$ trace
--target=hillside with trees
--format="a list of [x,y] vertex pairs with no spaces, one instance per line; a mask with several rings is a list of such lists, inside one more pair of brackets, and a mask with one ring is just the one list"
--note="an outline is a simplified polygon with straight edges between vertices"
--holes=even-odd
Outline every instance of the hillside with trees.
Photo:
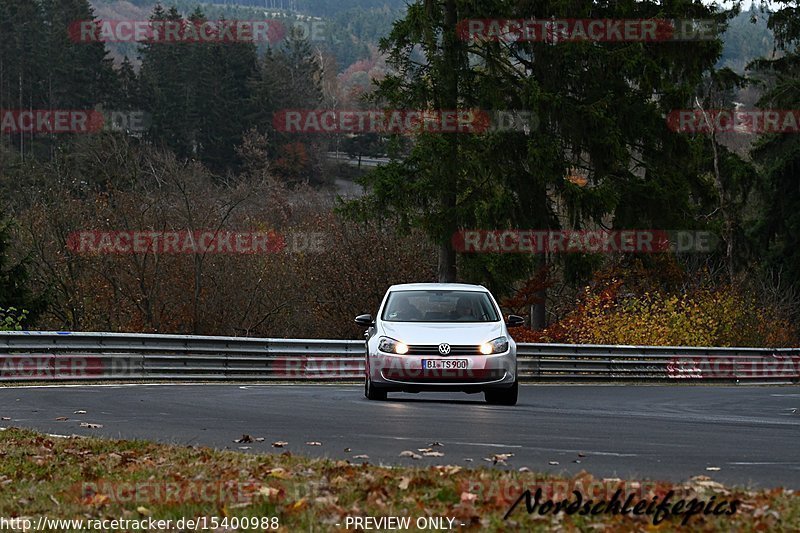
[[[106,127],[91,133],[54,134],[5,128],[0,139],[0,189],[6,230],[0,236],[1,308],[26,309],[25,328],[347,338],[359,334],[351,316],[374,309],[388,284],[406,281],[435,280],[483,283],[503,298],[504,309],[528,315],[533,330],[518,331],[519,339],[572,342],[790,345],[798,343],[800,277],[797,238],[799,135],[684,132],[670,130],[665,119],[675,110],[733,109],[738,103],[768,109],[799,109],[796,2],[778,2],[776,13],[716,13],[700,2],[675,2],[666,7],[646,2],[605,3],[473,1],[360,2],[286,1],[281,16],[301,14],[330,21],[324,41],[314,41],[294,30],[270,46],[247,43],[82,43],[69,39],[69,23],[94,18],[197,22],[263,16],[264,2],[177,3],[2,0],[0,22],[7,38],[0,42],[0,109],[141,112],[149,119],[141,130]],[[729,28],[724,38],[686,42],[494,42],[459,38],[458,21],[471,18],[528,16],[534,4],[557,18],[710,18]],[[563,231],[644,229],[706,231],[717,235],[719,246],[705,253],[466,254],[455,248],[453,236],[466,229],[506,230],[515,228]],[[487,114],[524,112],[537,119],[531,127],[455,134],[415,131],[393,134],[336,135],[285,132],[274,119],[288,109],[388,109],[408,110],[484,110]],[[265,256],[78,253],[69,245],[78,231],[179,231],[217,228],[272,231],[288,236],[287,250]],[[388,155],[389,163],[367,171],[330,162],[331,150],[360,155]],[[355,175],[361,196],[337,199],[334,181]],[[323,249],[290,247],[310,235],[322,236]]]

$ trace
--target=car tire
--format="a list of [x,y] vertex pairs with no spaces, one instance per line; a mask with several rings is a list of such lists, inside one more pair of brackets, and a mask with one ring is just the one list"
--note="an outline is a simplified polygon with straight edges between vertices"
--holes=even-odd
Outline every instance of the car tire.
[[486,402],[493,405],[499,405],[512,406],[516,405],[518,398],[518,383],[516,380],[512,386],[506,389],[489,389],[484,391],[484,394]]
[[387,392],[384,390],[376,389],[372,383],[372,382],[368,375],[365,380],[365,396],[368,400],[375,401],[385,401],[387,398]]

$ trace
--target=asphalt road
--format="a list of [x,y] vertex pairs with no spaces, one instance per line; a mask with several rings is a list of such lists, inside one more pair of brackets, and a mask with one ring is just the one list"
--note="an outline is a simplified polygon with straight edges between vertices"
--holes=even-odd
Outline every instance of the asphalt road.
[[[391,394],[388,402],[367,402],[358,386],[139,385],[20,388],[0,388],[0,416],[12,418],[0,422],[0,426],[29,427],[60,435],[80,434],[240,449],[233,441],[244,434],[267,439],[250,444],[250,452],[279,453],[269,443],[286,440],[290,452],[363,462],[353,456],[367,454],[371,463],[421,465],[456,464],[468,467],[519,468],[524,466],[539,472],[574,473],[584,469],[596,476],[671,481],[681,481],[700,474],[725,483],[755,487],[786,487],[800,490],[800,387],[522,386],[516,408],[484,405],[482,395],[450,394]],[[416,460],[398,457],[401,451],[427,447],[432,442],[441,442],[443,457]],[[514,453],[507,466],[494,466],[483,459],[499,453]],[[80,422],[104,424],[102,429],[81,429]],[[307,446],[309,440],[323,443],[318,447]]]

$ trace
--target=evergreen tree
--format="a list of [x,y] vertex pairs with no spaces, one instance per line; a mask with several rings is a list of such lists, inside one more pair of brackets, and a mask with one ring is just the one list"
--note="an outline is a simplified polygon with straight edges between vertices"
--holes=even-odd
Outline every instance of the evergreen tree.
[[[10,110],[39,109],[47,102],[45,81],[48,65],[46,54],[42,44],[44,19],[40,4],[29,0],[10,0],[0,3],[0,27],[3,37],[0,41],[0,109]],[[9,140],[22,158],[30,152],[34,137],[32,133],[9,133]]]
[[[182,158],[196,157],[218,172],[235,169],[235,150],[248,126],[248,103],[250,99],[248,80],[253,77],[257,69],[256,46],[247,42],[224,43],[212,40],[197,42],[189,40],[177,43],[153,42],[144,43],[141,49],[142,67],[140,73],[142,96],[146,108],[153,115],[149,138],[155,144],[172,150]],[[174,7],[167,11],[158,4],[150,17],[154,21],[177,21],[183,24],[202,24],[207,18],[198,7],[186,21]]]
[[114,98],[115,106],[121,110],[132,111],[140,111],[143,104],[138,76],[134,69],[132,64],[126,55],[117,71],[118,83],[118,91],[116,97]]
[[[663,5],[637,1],[579,4],[567,0],[492,1],[488,2],[419,0],[409,6],[406,17],[398,22],[382,46],[397,73],[380,82],[375,98],[393,108],[422,109],[479,108],[490,112],[518,110],[535,114],[539,125],[526,132],[497,132],[484,135],[420,135],[410,155],[371,173],[366,180],[373,194],[350,205],[351,213],[393,215],[423,229],[440,247],[440,281],[454,280],[455,258],[450,240],[458,227],[500,228],[579,229],[611,221],[620,228],[679,228],[692,223],[695,213],[692,197],[693,183],[701,180],[687,137],[667,130],[664,118],[671,110],[687,108],[704,76],[716,63],[721,51],[721,41],[675,42],[504,42],[455,40],[455,23],[464,19],[529,18],[532,13],[567,19],[695,18],[725,20],[698,2],[682,1]],[[475,256],[463,258],[469,277],[501,283],[535,269],[536,262],[517,256]],[[588,186],[574,185],[568,178],[572,168],[585,175]]]
[[[270,140],[270,159],[278,159],[295,160],[296,151],[300,150],[304,155],[307,151],[303,146],[319,142],[318,136],[311,134],[284,133],[275,129],[273,120],[278,112],[289,110],[317,109],[323,100],[322,83],[323,74],[318,54],[301,32],[293,30],[280,48],[268,50],[260,63],[260,68],[251,83],[251,119],[256,128]],[[305,165],[301,165],[304,173],[310,171]],[[292,157],[285,152],[291,146]],[[320,147],[317,152],[322,153],[325,149]]]
[[[140,74],[141,92],[147,111],[151,114],[152,120],[148,139],[157,146],[170,149],[182,158],[191,157],[195,152],[195,124],[193,113],[196,108],[194,104],[195,88],[189,63],[186,59],[188,55],[187,47],[195,45],[187,43],[164,42],[163,36],[155,36],[152,42],[148,41],[142,44],[140,51],[141,65]],[[176,9],[166,10],[158,3],[150,17],[151,22],[182,21],[182,17]]]
[[[800,287],[800,134],[765,134],[753,151],[754,158],[761,168],[760,190],[763,198],[760,220],[754,229],[753,234],[757,249],[762,251],[762,264],[796,287]],[[800,2],[793,0],[775,2],[781,8],[770,16],[769,27],[774,31],[777,45],[783,53],[780,57],[766,58],[755,62],[752,67],[768,84],[768,89],[758,103],[758,107],[764,109],[793,110],[800,109],[800,8]]]
[[[30,290],[28,269],[25,260],[12,265],[9,258],[10,240],[9,230],[11,222],[5,221],[0,228],[0,313],[6,316],[15,316],[20,319],[22,311],[27,311],[25,321],[34,321],[45,309],[47,305],[46,295],[34,296]],[[10,312],[8,308],[15,308],[17,312]]]
[[43,0],[42,5],[45,18],[46,37],[44,45],[48,65],[46,78],[47,102],[51,109],[91,109],[98,104],[110,105],[112,97],[116,89],[116,80],[112,64],[104,43],[98,42],[75,42],[69,35],[70,26],[77,21],[88,21],[94,19],[93,10],[88,0]]
[[[250,99],[248,82],[257,73],[257,58],[255,44],[246,42],[223,43],[213,42],[193,47],[191,61],[196,67],[195,77],[196,81],[197,135],[199,157],[214,171],[234,170],[237,166],[235,147],[241,144],[243,134],[249,127],[249,103]],[[189,19],[198,23],[206,20],[198,9]]]

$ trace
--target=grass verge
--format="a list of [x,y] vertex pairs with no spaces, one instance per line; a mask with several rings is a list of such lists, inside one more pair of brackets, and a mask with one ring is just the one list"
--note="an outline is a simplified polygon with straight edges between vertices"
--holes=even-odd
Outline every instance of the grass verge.
[[[119,441],[79,437],[56,437],[16,428],[0,430],[0,518],[54,518],[96,520],[174,520],[215,516],[223,526],[216,531],[266,530],[277,524],[282,531],[333,531],[350,529],[409,524],[410,529],[444,527],[470,531],[485,530],[529,531],[610,529],[615,530],[800,531],[800,497],[791,491],[780,489],[757,491],[726,487],[702,475],[678,485],[645,481],[597,479],[585,473],[569,479],[518,471],[452,466],[421,468],[379,466],[310,458],[284,453],[256,455],[191,447],[170,446],[138,441]],[[581,494],[582,502],[571,515],[565,504],[559,513],[541,513],[548,499],[578,501],[573,491]],[[620,503],[631,497],[630,508],[642,501],[641,515],[613,513],[608,505],[618,490]],[[530,490],[535,505],[537,489],[542,491],[538,506],[529,515],[524,498],[507,518],[503,517],[526,490]],[[653,511],[671,491],[669,511],[655,527]],[[354,522],[355,518],[408,517],[408,522]],[[604,512],[580,514],[589,498],[595,511],[605,501]],[[688,518],[684,509],[701,504],[703,509]],[[233,518],[276,519],[235,524]],[[684,513],[677,514],[674,507],[682,500]],[[492,460],[502,462],[508,457],[496,456]],[[736,513],[728,513],[736,500]]]

